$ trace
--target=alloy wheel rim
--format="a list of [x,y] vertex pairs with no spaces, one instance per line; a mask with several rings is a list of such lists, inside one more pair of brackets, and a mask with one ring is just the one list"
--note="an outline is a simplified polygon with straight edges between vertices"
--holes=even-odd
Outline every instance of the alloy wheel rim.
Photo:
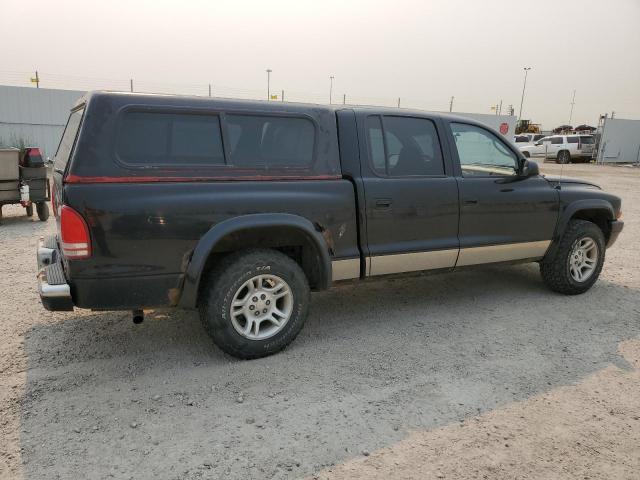
[[257,275],[244,282],[237,290],[232,300],[230,308],[230,316],[233,327],[240,335],[251,340],[263,340],[271,337],[283,329],[290,318],[293,310],[293,294],[287,282],[275,275]]
[[597,243],[590,237],[583,237],[575,242],[568,260],[569,262],[569,271],[572,278],[577,282],[583,283],[592,276],[597,266],[599,253]]

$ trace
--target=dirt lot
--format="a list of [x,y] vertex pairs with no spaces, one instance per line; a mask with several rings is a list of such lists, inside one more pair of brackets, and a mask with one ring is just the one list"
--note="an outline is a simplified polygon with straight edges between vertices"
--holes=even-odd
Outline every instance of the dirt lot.
[[[82,311],[53,314],[40,307],[35,290],[35,239],[55,226],[24,217],[22,209],[6,207],[0,238],[2,250],[0,312],[0,478],[126,478],[332,478],[638,478],[640,467],[640,258],[637,241],[640,236],[640,169],[566,165],[563,174],[591,179],[623,197],[625,231],[608,256],[600,282],[584,296],[564,297],[545,290],[535,265],[500,267],[420,278],[379,281],[314,295],[309,321],[297,341],[282,354],[256,361],[238,361],[224,355],[212,345],[193,312],[156,311],[141,325],[133,325],[127,313]],[[558,173],[559,165],[544,165],[544,171]]]

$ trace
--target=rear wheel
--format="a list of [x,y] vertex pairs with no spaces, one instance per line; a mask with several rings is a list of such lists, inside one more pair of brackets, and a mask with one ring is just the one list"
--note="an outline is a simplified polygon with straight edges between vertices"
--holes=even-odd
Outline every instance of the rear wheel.
[[305,274],[297,263],[289,257],[278,251],[266,249],[258,249],[231,254],[209,273],[200,296],[199,308],[201,321],[214,341],[223,351],[238,358],[249,359],[262,357],[278,352],[294,340],[302,328],[308,312],[309,288]]
[[562,151],[558,153],[558,158],[557,156],[558,163],[562,164],[566,164],[571,163],[571,157],[569,152],[567,151]]
[[48,206],[46,202],[40,202],[36,203],[36,208],[39,220],[44,222],[48,220],[49,216],[49,210]]
[[602,269],[605,256],[605,241],[603,233],[598,226],[591,222],[580,220],[571,220],[552,255],[540,262],[540,270],[545,284],[551,289],[557,292],[570,295],[584,293],[596,282]]

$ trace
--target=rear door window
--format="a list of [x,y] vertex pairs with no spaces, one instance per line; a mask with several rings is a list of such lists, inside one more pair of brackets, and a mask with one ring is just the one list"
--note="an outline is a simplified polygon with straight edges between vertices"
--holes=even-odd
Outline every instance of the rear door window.
[[315,133],[315,126],[311,121],[305,118],[228,114],[225,118],[225,122],[229,144],[228,150],[230,163],[233,167],[262,169],[269,168],[310,168],[314,157]]
[[225,165],[219,116],[213,115],[149,112],[140,112],[132,111],[125,114],[120,124],[116,148],[119,158],[126,164],[137,166],[186,166],[191,165],[206,166]]
[[54,158],[54,169],[59,173],[64,173],[67,164],[76,139],[83,115],[84,108],[71,112],[57,151]]
[[444,166],[440,143],[434,123],[428,119],[411,117],[389,116],[372,116],[367,119],[368,138],[373,168],[377,174],[393,177],[420,176],[439,176],[444,175]]
[[579,143],[579,139],[576,135],[576,137],[567,137],[567,143],[573,144],[574,143]]

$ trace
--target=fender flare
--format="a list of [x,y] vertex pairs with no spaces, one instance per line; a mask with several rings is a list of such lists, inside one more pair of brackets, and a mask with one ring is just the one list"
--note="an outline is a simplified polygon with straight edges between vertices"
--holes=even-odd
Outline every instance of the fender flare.
[[585,210],[600,210],[606,213],[609,221],[615,220],[615,214],[612,206],[607,200],[601,199],[585,199],[583,200],[577,200],[568,204],[559,217],[552,243],[546,255],[552,254],[559,240],[564,233],[569,222],[574,215],[579,212]]
[[198,294],[203,271],[209,256],[219,242],[228,235],[236,232],[256,230],[269,227],[291,227],[303,232],[315,247],[321,262],[321,281],[319,285],[319,289],[325,289],[329,287],[332,276],[331,263],[328,246],[322,234],[315,228],[313,223],[307,219],[296,215],[283,213],[265,213],[261,214],[251,214],[230,218],[215,225],[200,239],[193,252],[186,269],[182,291],[178,306],[185,308],[193,308],[197,307]]

